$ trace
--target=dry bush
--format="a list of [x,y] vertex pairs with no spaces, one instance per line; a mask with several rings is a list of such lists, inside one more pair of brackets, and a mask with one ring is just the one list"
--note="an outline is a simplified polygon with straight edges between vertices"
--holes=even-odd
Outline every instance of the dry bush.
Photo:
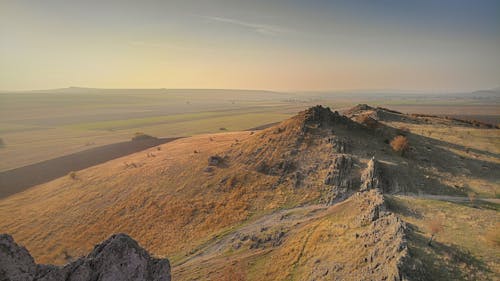
[[72,171],[68,173],[68,175],[71,179],[75,180],[77,179],[77,175],[75,171]]
[[468,194],[468,198],[470,202],[473,205],[471,206],[475,206],[476,198],[477,198],[477,194],[474,192],[469,192]]
[[390,143],[391,146],[394,151],[399,152],[403,155],[409,150],[409,142],[407,138],[407,137],[400,135],[393,138],[393,139]]
[[427,227],[429,230],[431,234],[430,240],[428,241],[428,245],[431,246],[431,244],[435,236],[443,230],[443,222],[442,218],[438,217],[435,217],[427,223]]
[[357,118],[358,122],[364,125],[369,128],[373,129],[378,127],[379,125],[378,121],[374,119],[367,114],[362,114],[364,115],[361,115]]

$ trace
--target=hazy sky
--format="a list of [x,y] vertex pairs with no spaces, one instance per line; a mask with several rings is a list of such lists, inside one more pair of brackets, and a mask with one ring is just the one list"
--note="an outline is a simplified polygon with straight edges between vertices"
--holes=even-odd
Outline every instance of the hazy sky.
[[111,88],[223,88],[291,90],[400,89],[434,91],[469,90],[500,86],[500,1],[464,0],[369,0],[365,1],[265,0],[228,1],[224,0],[104,1],[0,0],[0,90],[39,89],[73,86]]

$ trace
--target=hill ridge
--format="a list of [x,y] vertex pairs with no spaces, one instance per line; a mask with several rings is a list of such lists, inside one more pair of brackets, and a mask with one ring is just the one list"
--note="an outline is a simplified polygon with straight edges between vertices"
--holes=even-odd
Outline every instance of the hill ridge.
[[[94,244],[117,232],[123,232],[138,238],[145,249],[172,260],[172,273],[175,280],[224,280],[232,276],[247,276],[249,280],[324,280],[338,275],[344,280],[353,280],[360,276],[378,279],[393,277],[397,280],[411,280],[407,272],[425,277],[423,272],[413,272],[411,268],[419,263],[410,248],[414,230],[399,218],[406,215],[393,206],[394,194],[417,193],[466,195],[464,172],[475,175],[468,183],[494,184],[495,176],[485,170],[500,167],[494,155],[475,149],[473,158],[459,142],[449,143],[417,131],[426,129],[423,120],[381,109],[369,119],[360,116],[373,113],[374,107],[359,108],[357,114],[340,114],[320,105],[303,111],[291,118],[264,130],[202,135],[177,140],[170,143],[80,171],[75,178],[65,177],[33,188],[0,201],[0,215],[5,217],[0,226],[26,245],[39,261],[60,264],[67,262],[67,254],[78,257],[89,251]],[[405,155],[391,149],[390,139],[402,134],[409,140],[410,148]],[[448,120],[440,119],[443,125],[456,126]],[[403,130],[400,124],[412,126],[410,130]]]

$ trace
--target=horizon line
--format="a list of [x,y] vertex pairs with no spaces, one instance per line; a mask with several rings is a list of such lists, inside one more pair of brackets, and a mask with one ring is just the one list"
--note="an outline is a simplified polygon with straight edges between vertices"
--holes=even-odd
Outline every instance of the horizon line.
[[11,89],[0,89],[0,93],[15,93],[38,92],[72,90],[152,90],[221,90],[226,91],[230,90],[235,91],[260,91],[264,92],[287,93],[293,94],[302,93],[359,93],[363,92],[368,93],[405,93],[426,94],[437,93],[441,94],[450,93],[469,93],[481,91],[489,91],[500,90],[500,85],[495,87],[485,87],[474,89],[467,89],[455,90],[451,89],[445,90],[429,90],[407,89],[397,89],[393,88],[377,89],[362,88],[346,89],[335,89],[313,90],[304,89],[302,90],[277,90],[253,88],[216,88],[218,87],[211,88],[172,88],[162,87],[140,88],[123,88],[119,87],[115,88],[107,88],[74,86],[40,89],[19,89],[15,90]]

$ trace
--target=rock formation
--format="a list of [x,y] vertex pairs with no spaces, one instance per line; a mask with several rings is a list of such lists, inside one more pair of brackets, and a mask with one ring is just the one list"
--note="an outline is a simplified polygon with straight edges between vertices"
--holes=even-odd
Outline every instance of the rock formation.
[[353,159],[349,156],[343,155],[339,155],[333,159],[333,161],[329,169],[327,176],[324,181],[325,184],[335,186],[339,188],[351,188],[352,184],[350,177],[351,170],[353,166]]
[[352,157],[348,155],[340,154],[335,157],[332,162],[328,170],[327,176],[324,180],[324,184],[332,186],[328,200],[328,204],[332,205],[336,201],[343,200],[348,195],[350,190],[355,186],[355,180],[353,177],[353,167],[354,163]]
[[33,258],[25,248],[17,244],[9,234],[0,234],[0,281],[113,281],[117,280],[142,281],[171,281],[170,264],[167,259],[158,259],[150,257],[147,251],[140,247],[137,242],[125,234],[115,234],[94,248],[87,256],[60,267],[51,265],[40,265],[35,263]]
[[380,167],[380,163],[373,157],[368,163],[367,167],[363,173],[361,177],[362,184],[361,185],[361,190],[380,189],[382,189],[383,185],[382,182],[383,182],[381,169]]
[[367,245],[373,245],[371,252],[363,260],[370,265],[363,269],[365,276],[371,276],[372,280],[386,280],[405,281],[410,279],[406,275],[404,267],[409,255],[406,238],[407,226],[401,219],[394,214],[386,210],[384,197],[379,189],[375,189],[358,192],[354,197],[355,200],[361,200],[363,208],[356,222],[361,226],[367,226],[366,230],[356,235],[355,237]]
[[333,150],[333,152],[338,153],[348,153],[350,152],[351,144],[350,140],[347,138],[343,138],[335,136],[328,138],[328,142],[332,144]]

